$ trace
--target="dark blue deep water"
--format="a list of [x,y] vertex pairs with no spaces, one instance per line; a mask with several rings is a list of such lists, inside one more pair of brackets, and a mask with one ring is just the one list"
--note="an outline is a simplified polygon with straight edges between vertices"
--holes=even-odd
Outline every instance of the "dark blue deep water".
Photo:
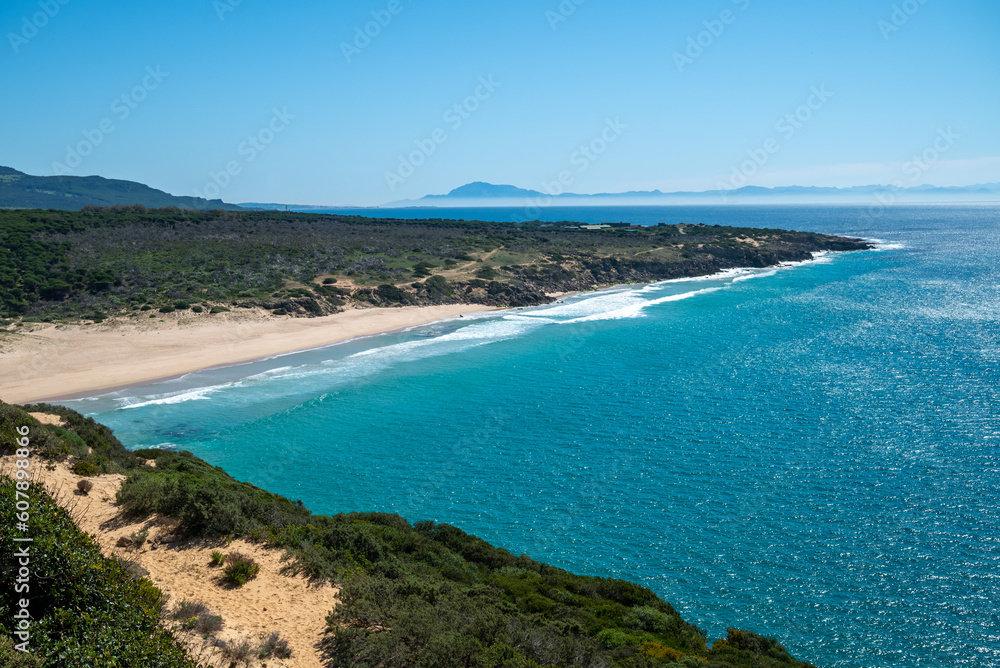
[[[244,480],[304,502],[315,512],[387,511],[454,524],[499,546],[582,573],[625,578],[652,588],[714,637],[733,625],[780,637],[794,655],[828,667],[921,666],[1000,666],[1000,209],[995,206],[870,208],[788,206],[545,210],[546,220],[679,222],[777,227],[854,235],[882,240],[879,251],[827,256],[801,266],[589,293],[552,306],[451,321],[413,332],[388,335],[69,404],[112,426],[127,445],[186,448]],[[434,211],[434,216],[510,219],[516,210]],[[382,212],[425,217],[428,211]]]

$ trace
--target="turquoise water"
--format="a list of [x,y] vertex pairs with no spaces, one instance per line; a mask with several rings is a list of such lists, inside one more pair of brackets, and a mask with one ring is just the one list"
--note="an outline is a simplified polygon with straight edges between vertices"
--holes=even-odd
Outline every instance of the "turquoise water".
[[[652,588],[713,637],[734,625],[781,637],[794,654],[822,666],[1000,666],[1000,421],[997,384],[1000,359],[1000,207],[894,207],[890,208],[731,207],[547,210],[548,220],[730,223],[850,234],[883,240],[879,251],[832,255],[799,266],[590,293],[555,305],[469,318],[214,372],[68,404],[110,425],[127,445],[186,448],[240,478],[303,502],[315,512],[382,511],[452,523],[499,546],[582,573],[625,578]],[[506,220],[516,211],[480,210],[474,216]]]

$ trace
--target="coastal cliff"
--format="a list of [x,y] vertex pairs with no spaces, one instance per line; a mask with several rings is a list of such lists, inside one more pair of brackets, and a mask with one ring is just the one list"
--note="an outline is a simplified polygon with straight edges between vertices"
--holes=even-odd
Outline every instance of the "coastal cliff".
[[[20,407],[0,404],[0,453],[11,458],[18,433],[30,432],[32,480],[43,481],[47,470],[67,466],[82,491],[107,478],[120,481],[114,501],[116,516],[99,524],[101,531],[120,531],[141,518],[155,517],[170,530],[156,534],[146,559],[216,545],[231,550],[235,540],[288,553],[286,570],[340,586],[336,605],[327,612],[325,637],[313,647],[301,637],[263,637],[239,663],[269,665],[290,665],[297,653],[310,652],[324,666],[474,666],[505,668],[564,666],[661,668],[813,668],[794,658],[775,640],[735,629],[713,642],[650,590],[625,581],[576,575],[490,545],[453,527],[377,513],[316,516],[301,504],[238,481],[189,453],[158,450],[128,452],[107,428],[66,408],[47,405]],[[0,656],[17,656],[24,666],[130,666],[191,667],[202,664],[202,654],[193,657],[194,636],[186,629],[202,629],[204,646],[223,649],[209,657],[230,657],[236,641],[215,637],[228,621],[201,611],[196,601],[166,601],[149,573],[131,560],[101,553],[100,545],[72,524],[84,523],[93,506],[72,502],[72,515],[59,506],[42,483],[25,490],[34,499],[26,527],[16,528],[14,503],[3,503],[0,549],[5,581],[14,581],[14,534],[33,537],[36,551],[29,608],[33,619],[30,657],[14,655],[6,638],[14,638],[10,621],[19,602],[9,588],[0,592]],[[6,460],[0,485],[4,497],[13,497],[16,465]],[[241,585],[211,580],[204,587],[229,587],[238,603]],[[53,494],[64,504],[72,497],[61,488]],[[145,532],[124,542],[148,541]]]

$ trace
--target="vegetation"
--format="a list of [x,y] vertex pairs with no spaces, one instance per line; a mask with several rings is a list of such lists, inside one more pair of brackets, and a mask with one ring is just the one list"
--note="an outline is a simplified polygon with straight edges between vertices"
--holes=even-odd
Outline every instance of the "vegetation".
[[224,572],[228,580],[235,586],[242,586],[258,576],[260,570],[260,566],[251,556],[238,552],[233,552],[226,556]]
[[180,622],[182,628],[196,632],[204,636],[213,636],[223,628],[223,620],[221,616],[212,614],[207,605],[199,601],[183,600],[169,613],[169,618]]
[[[135,579],[120,561],[103,557],[97,544],[77,528],[68,514],[48,494],[43,486],[31,484],[26,491],[31,501],[27,534],[35,540],[30,547],[30,592],[18,594],[13,586],[0,587],[0,665],[103,668],[134,666],[153,668],[195,668],[171,634],[157,626],[163,601],[162,593],[145,578]],[[12,540],[21,532],[15,532],[15,482],[9,478],[0,476],[0,495],[5,501],[0,507],[0,564],[3,582],[14,585],[19,558],[14,553],[23,545]],[[30,644],[35,663],[21,655],[11,659],[9,641],[13,636],[13,621],[20,597],[29,597],[32,618]]]
[[292,657],[292,651],[287,640],[283,639],[277,631],[263,637],[257,655],[259,659],[277,658],[278,659],[286,659]]
[[101,322],[110,317],[149,317],[148,313],[190,318],[205,317],[237,307],[255,307],[290,315],[313,316],[334,312],[351,302],[367,306],[472,302],[515,307],[546,302],[545,292],[580,290],[600,285],[701,275],[736,266],[764,266],[787,260],[805,260],[813,250],[854,250],[868,245],[851,240],[809,233],[697,225],[621,226],[598,231],[585,230],[575,223],[501,223],[436,220],[386,220],[289,212],[201,211],[122,206],[107,208],[88,207],[80,211],[0,210],[0,318],[22,318],[24,322],[69,320]]
[[[180,531],[190,536],[241,535],[286,549],[294,559],[294,569],[341,584],[340,605],[330,613],[326,651],[332,666],[376,667],[465,665],[498,668],[558,666],[809,668],[809,664],[795,660],[778,642],[746,631],[730,630],[727,637],[709,644],[702,630],[683,621],[675,609],[647,589],[625,581],[576,575],[494,547],[456,528],[429,522],[411,524],[396,515],[374,513],[315,516],[297,503],[238,481],[190,454],[158,450],[128,452],[106,431],[68,410],[60,409],[68,425],[80,425],[80,441],[102,445],[105,459],[128,474],[117,499],[126,511],[139,517],[157,512],[180,519]],[[56,443],[56,427],[38,424],[18,408],[0,404],[0,438],[19,424],[32,424],[32,441]],[[148,586],[123,577],[115,584],[150,596],[143,609],[154,617],[161,602]],[[256,651],[250,642],[232,641],[219,646],[229,656],[253,656]],[[181,617],[199,620],[210,611],[185,606]],[[30,409],[54,413],[56,408],[40,404]],[[210,628],[211,622],[194,621],[195,627]],[[142,464],[149,458],[157,460],[155,469]],[[125,606],[123,616],[139,615]],[[93,596],[74,599],[88,605]],[[127,618],[127,629],[140,623]],[[75,542],[64,549],[76,554]],[[139,663],[144,666],[185,664]],[[97,547],[81,538],[92,551]]]
[[89,480],[80,480],[77,484],[78,490],[81,494],[86,495],[93,489],[93,482]]
[[225,555],[223,552],[216,550],[211,553],[210,558],[210,562],[212,566],[222,566],[225,561]]

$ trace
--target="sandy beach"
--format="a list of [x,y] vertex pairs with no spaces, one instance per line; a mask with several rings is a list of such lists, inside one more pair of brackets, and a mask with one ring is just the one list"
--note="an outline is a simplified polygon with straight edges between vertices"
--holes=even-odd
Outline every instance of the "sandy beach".
[[350,310],[322,318],[277,318],[261,312],[245,311],[213,315],[188,313],[153,319],[117,318],[98,325],[61,325],[27,324],[13,333],[4,332],[0,342],[0,400],[10,403],[26,403],[84,394],[177,376],[210,367],[245,362],[273,355],[319,347],[359,337],[388,332],[490,309],[474,305],[444,305],[438,306]]

